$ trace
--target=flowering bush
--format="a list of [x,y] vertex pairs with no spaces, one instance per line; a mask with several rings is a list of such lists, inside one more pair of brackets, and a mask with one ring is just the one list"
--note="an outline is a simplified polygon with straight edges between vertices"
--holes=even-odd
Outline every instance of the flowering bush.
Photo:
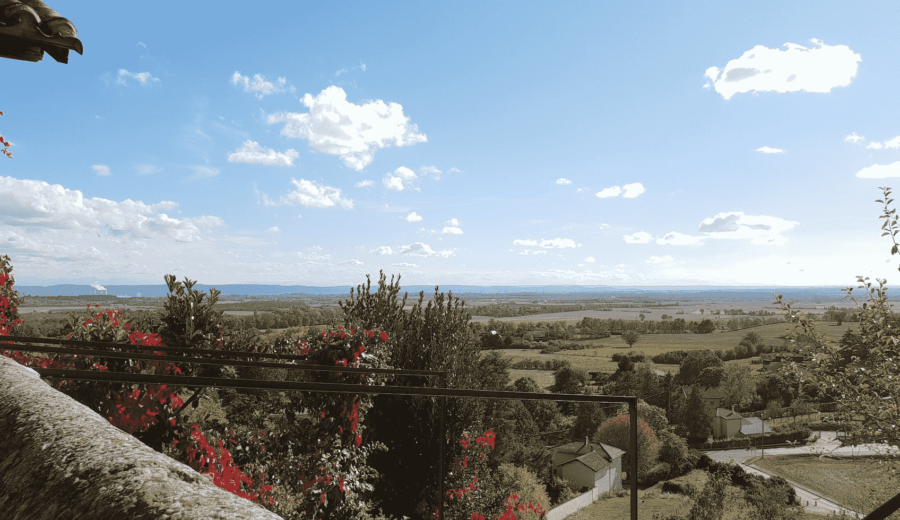
[[[10,143],[9,142],[4,140],[4,139],[1,134],[0,137],[0,145],[4,145],[2,149],[0,149],[0,153],[7,156],[8,158],[12,158],[12,154],[13,153],[9,152],[9,147]],[[4,112],[0,112],[0,116],[2,116]]]
[[[630,415],[622,414],[607,421],[600,426],[592,439],[596,442],[603,443],[626,451],[622,459],[623,471],[631,467],[629,458],[634,451],[630,446]],[[642,419],[638,418],[638,478],[642,478],[645,473],[651,469],[656,459],[658,448],[658,443],[656,437],[648,423]]]

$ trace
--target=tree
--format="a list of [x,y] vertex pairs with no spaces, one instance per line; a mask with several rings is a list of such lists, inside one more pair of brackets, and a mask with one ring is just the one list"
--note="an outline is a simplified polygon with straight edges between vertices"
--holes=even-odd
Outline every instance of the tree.
[[637,342],[638,342],[640,338],[640,334],[638,332],[631,330],[622,333],[622,338],[631,348]]
[[[623,470],[630,467],[630,458],[635,452],[630,446],[630,417],[627,413],[608,420],[599,428],[593,437],[594,442],[603,443],[624,450],[622,461]],[[642,478],[645,473],[651,469],[656,459],[658,445],[656,437],[647,422],[642,419],[638,418],[638,427],[637,452],[638,478]]]
[[724,365],[723,361],[710,350],[706,349],[702,350],[694,350],[689,352],[679,365],[679,378],[682,384],[687,385],[695,384],[703,369],[711,367],[720,367]]
[[755,400],[756,394],[756,385],[751,375],[749,367],[733,364],[725,365],[723,381],[721,387],[724,393],[724,398],[721,406],[727,408],[733,406],[742,406],[750,404]]
[[573,394],[581,393],[581,388],[587,380],[587,372],[583,369],[577,369],[570,366],[566,366],[554,372],[554,384],[551,388],[552,393]]
[[700,334],[707,334],[713,332],[716,328],[714,323],[709,319],[704,319],[697,325],[696,332]]
[[657,438],[659,442],[658,461],[669,465],[670,469],[670,473],[669,478],[684,474],[691,466],[690,460],[688,456],[689,448],[685,439],[667,430],[662,430],[657,432]]
[[[2,149],[0,149],[0,153],[1,153],[11,159],[12,158],[12,154],[9,150],[10,143],[3,138],[2,134],[0,134],[0,145],[4,145]],[[0,111],[0,116],[2,116],[4,112]]]
[[697,386],[694,386],[686,401],[682,405],[678,415],[679,423],[686,429],[689,439],[696,441],[705,440],[712,432],[712,427],[711,418]]

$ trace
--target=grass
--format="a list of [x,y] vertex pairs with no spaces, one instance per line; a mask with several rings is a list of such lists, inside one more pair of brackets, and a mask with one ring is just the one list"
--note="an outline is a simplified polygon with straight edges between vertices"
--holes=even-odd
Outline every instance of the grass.
[[[768,457],[755,463],[758,467],[779,475],[832,499],[843,507],[862,512],[868,512],[876,508],[879,503],[885,501],[896,495],[900,486],[900,477],[890,476],[888,466],[882,459],[871,457],[841,458],[820,458],[814,455]],[[897,463],[896,459],[892,459],[896,470]]]

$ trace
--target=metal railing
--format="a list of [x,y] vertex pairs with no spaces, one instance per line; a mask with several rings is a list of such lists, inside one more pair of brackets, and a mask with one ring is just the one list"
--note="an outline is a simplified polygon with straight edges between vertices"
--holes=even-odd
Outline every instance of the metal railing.
[[[292,370],[439,377],[443,388],[394,386],[367,386],[355,384],[298,382],[210,377],[159,375],[68,369],[32,368],[43,378],[57,380],[75,380],[101,382],[159,384],[196,387],[235,388],[276,391],[296,391],[382,395],[400,395],[424,397],[437,397],[440,410],[439,430],[438,493],[439,518],[443,518],[444,488],[443,468],[445,431],[445,398],[478,398],[491,399],[628,404],[630,420],[629,436],[632,449],[628,471],[630,483],[630,518],[634,520],[638,519],[637,468],[637,397],[572,394],[552,394],[506,391],[490,391],[446,388],[446,371],[361,368],[355,368],[295,363],[305,360],[304,356],[158,346],[151,346],[46,338],[5,336],[0,341],[0,350],[79,355],[103,358],[130,359],[197,364],[288,369]],[[285,361],[280,363],[206,358],[196,355],[206,355],[255,359],[274,359]],[[110,348],[126,350],[178,353],[183,355],[162,355],[134,352],[87,349],[83,347]]]

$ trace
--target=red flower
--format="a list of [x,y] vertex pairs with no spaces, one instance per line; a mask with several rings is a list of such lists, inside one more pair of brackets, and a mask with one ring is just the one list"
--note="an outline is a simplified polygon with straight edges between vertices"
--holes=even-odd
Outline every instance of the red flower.
[[380,335],[380,339],[384,342],[387,342],[388,340],[388,336],[386,332],[384,331],[382,331]]

